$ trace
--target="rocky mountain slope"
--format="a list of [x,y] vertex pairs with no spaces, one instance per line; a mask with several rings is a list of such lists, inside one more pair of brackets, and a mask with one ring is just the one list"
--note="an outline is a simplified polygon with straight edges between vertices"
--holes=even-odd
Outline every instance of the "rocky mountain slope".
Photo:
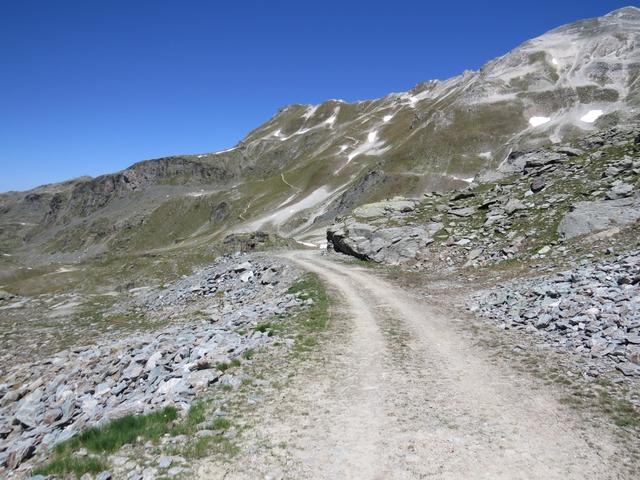
[[425,81],[409,91],[377,99],[350,103],[334,99],[318,105],[292,105],[284,108],[231,149],[216,153],[165,158],[137,163],[122,172],[42,187],[26,192],[12,192],[0,195],[0,252],[37,261],[75,260],[115,251],[136,252],[213,240],[231,231],[267,230],[316,241],[327,223],[361,204],[395,195],[415,196],[430,191],[444,191],[465,186],[480,172],[494,172],[512,151],[571,140],[592,130],[638,119],[640,59],[637,49],[640,33],[640,10],[630,6],[596,19],[584,20],[555,29],[520,46],[476,71],[469,71],[452,79]]
[[430,270],[489,265],[506,260],[526,261],[530,259],[571,257],[580,244],[599,239],[628,238],[632,243],[640,218],[640,126],[621,126],[592,134],[569,145],[513,152],[498,169],[499,180],[474,182],[464,189],[445,193],[429,193],[418,199],[398,197],[393,200],[362,205],[327,229],[327,239],[335,250],[366,260]]

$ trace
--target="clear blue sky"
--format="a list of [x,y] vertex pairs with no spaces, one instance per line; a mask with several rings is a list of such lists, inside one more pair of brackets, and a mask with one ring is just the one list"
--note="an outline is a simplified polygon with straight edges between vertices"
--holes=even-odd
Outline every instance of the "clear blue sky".
[[331,1],[184,1],[0,0],[0,191],[24,189],[85,174],[96,175],[119,170],[139,160],[175,154],[213,151],[230,147],[283,106],[292,103],[315,103],[332,97],[350,100],[377,97],[393,91],[403,91],[424,80],[449,77],[477,67],[523,42],[554,27],[582,18],[597,16],[630,3],[604,0],[538,0],[534,2],[494,1]]

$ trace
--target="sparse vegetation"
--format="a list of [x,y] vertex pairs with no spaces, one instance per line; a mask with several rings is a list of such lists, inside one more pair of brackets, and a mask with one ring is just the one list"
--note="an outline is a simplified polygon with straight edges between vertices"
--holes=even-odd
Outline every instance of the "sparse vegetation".
[[228,419],[224,417],[216,417],[216,419],[212,422],[211,427],[214,430],[226,430],[230,428],[231,426],[231,421]]
[[50,476],[48,475],[66,476],[71,475],[78,478],[87,473],[96,474],[109,468],[106,462],[98,458],[76,458],[69,456],[60,456],[44,466],[34,469],[32,473],[36,475]]
[[[148,440],[156,441],[161,435],[184,430],[182,425],[178,426],[174,425],[178,418],[178,411],[172,407],[168,407],[162,410],[145,415],[129,415],[112,421],[103,426],[91,428],[67,441],[60,444],[55,448],[53,458],[48,464],[35,470],[36,474],[48,475],[52,474],[63,475],[71,474],[78,477],[85,473],[96,473],[107,468],[104,455],[115,451],[126,444],[133,444]],[[81,449],[85,449],[95,456],[90,458],[75,458],[73,454]],[[193,418],[189,413],[184,425],[189,425]]]
[[296,333],[296,341],[294,347],[294,352],[300,354],[308,351],[317,345],[317,334],[325,330],[329,321],[329,298],[324,286],[317,275],[309,273],[289,289],[289,293],[297,295],[300,298],[311,300],[311,304],[299,313],[294,319],[295,324],[293,328]]
[[[206,420],[206,403],[202,401],[193,404],[181,420],[178,412],[173,406],[145,415],[129,415],[112,421],[103,426],[91,428],[56,447],[51,461],[45,465],[34,470],[34,474],[49,475],[72,475],[79,477],[85,473],[97,473],[108,468],[106,454],[113,453],[126,444],[136,445],[148,441],[157,442],[162,435],[183,435],[192,436]],[[184,448],[185,457],[198,458],[215,446],[214,451],[222,453],[229,453],[236,450],[229,440],[222,438],[198,439],[191,442]],[[231,427],[231,421],[219,416],[212,424],[212,428],[219,430],[226,430]],[[84,448],[91,456],[87,458],[76,458],[75,453]]]

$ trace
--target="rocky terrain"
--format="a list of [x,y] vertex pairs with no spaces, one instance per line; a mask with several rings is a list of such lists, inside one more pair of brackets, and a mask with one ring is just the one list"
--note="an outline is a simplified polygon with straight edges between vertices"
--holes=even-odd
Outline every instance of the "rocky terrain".
[[[540,341],[587,359],[583,366],[586,374],[595,377],[615,369],[629,377],[640,377],[640,254],[637,250],[631,253],[618,255],[604,261],[595,261],[585,258],[577,268],[538,278],[515,281],[499,285],[494,289],[476,295],[469,309],[500,324],[500,328],[524,330],[540,337]],[[634,399],[640,403],[640,395]]]
[[[498,475],[526,465],[542,478],[623,478],[605,465],[620,445],[584,425],[584,439],[547,412],[561,410],[555,392],[537,388],[528,371],[516,383],[507,358],[496,364],[496,351],[478,345],[496,329],[501,342],[525,334],[540,346],[574,360],[582,378],[621,400],[615,422],[632,471],[640,461],[640,9],[630,7],[548,31],[476,70],[447,80],[422,82],[407,92],[351,103],[333,99],[319,105],[288,105],[230,150],[141,161],[118,173],[0,194],[0,478],[209,478],[209,467],[222,478],[255,478],[254,461],[265,478],[287,478],[271,471],[270,450],[279,451],[284,458],[274,471],[339,472],[325,478],[345,478],[341,467],[374,475],[394,465],[406,478],[433,476],[444,458],[456,458],[450,479],[481,471]],[[249,413],[257,427],[239,456],[249,463],[228,469],[224,464],[236,449],[231,438],[254,426],[243,420],[231,428],[227,408],[250,409],[264,399],[254,392],[263,389],[269,401]],[[105,446],[94,443],[113,425],[136,433]],[[257,369],[244,377],[257,351],[280,368],[277,372]],[[294,429],[303,445],[295,447],[300,465],[289,471],[290,452],[285,445]],[[467,329],[460,297],[482,326],[483,336]],[[313,377],[304,377],[305,362],[295,363],[312,350],[317,355]],[[353,461],[337,462],[331,453],[358,452]],[[409,292],[382,276],[414,282]],[[496,439],[501,455],[486,451],[487,438]],[[540,396],[528,407],[518,402],[535,390]],[[301,392],[288,385],[294,370],[302,376],[294,381],[303,386]],[[567,426],[577,421],[571,412],[562,411]],[[407,442],[407,433],[420,430],[421,438]],[[319,278],[331,289],[332,308]],[[362,260],[326,254],[324,248]],[[223,395],[241,391],[236,403]],[[302,404],[286,404],[299,394]],[[284,420],[268,412],[284,410]],[[440,306],[429,292],[438,291]]]
[[585,137],[574,144],[511,153],[497,171],[483,174],[467,188],[444,194],[427,194],[421,199],[398,199],[362,206],[327,230],[328,243],[337,251],[387,264],[401,264],[419,269],[436,270],[466,266],[486,266],[506,260],[569,257],[574,246],[591,235],[612,236],[635,229],[640,218],[640,128],[636,126],[621,126]]
[[51,448],[90,427],[124,415],[150,412],[169,405],[187,409],[197,395],[214,383],[235,385],[236,379],[224,371],[234,362],[239,362],[250,352],[273,341],[270,330],[262,327],[270,320],[301,304],[299,298],[286,292],[300,274],[295,269],[275,260],[246,255],[220,258],[213,264],[160,289],[144,290],[135,300],[136,306],[170,317],[174,311],[187,310],[190,319],[174,322],[168,327],[114,339],[103,339],[97,344],[77,347],[61,351],[38,362],[13,365],[4,362],[0,373],[0,464],[3,477],[26,470],[20,465],[32,458],[43,458]]

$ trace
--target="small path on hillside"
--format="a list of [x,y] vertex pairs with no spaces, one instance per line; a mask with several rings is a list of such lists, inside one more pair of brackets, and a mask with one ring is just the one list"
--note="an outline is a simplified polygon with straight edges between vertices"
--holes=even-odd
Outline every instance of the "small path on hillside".
[[271,400],[257,407],[253,438],[262,439],[227,465],[204,463],[199,468],[200,478],[248,479],[253,478],[366,479],[415,479],[421,478],[454,479],[605,479],[624,478],[615,467],[615,443],[606,431],[595,432],[555,401],[553,395],[509,368],[497,368],[491,360],[490,355],[461,334],[459,322],[363,268],[336,262],[315,252],[296,252],[285,255],[300,267],[318,274],[338,300],[344,323],[329,341],[324,341],[313,374],[298,375]]

